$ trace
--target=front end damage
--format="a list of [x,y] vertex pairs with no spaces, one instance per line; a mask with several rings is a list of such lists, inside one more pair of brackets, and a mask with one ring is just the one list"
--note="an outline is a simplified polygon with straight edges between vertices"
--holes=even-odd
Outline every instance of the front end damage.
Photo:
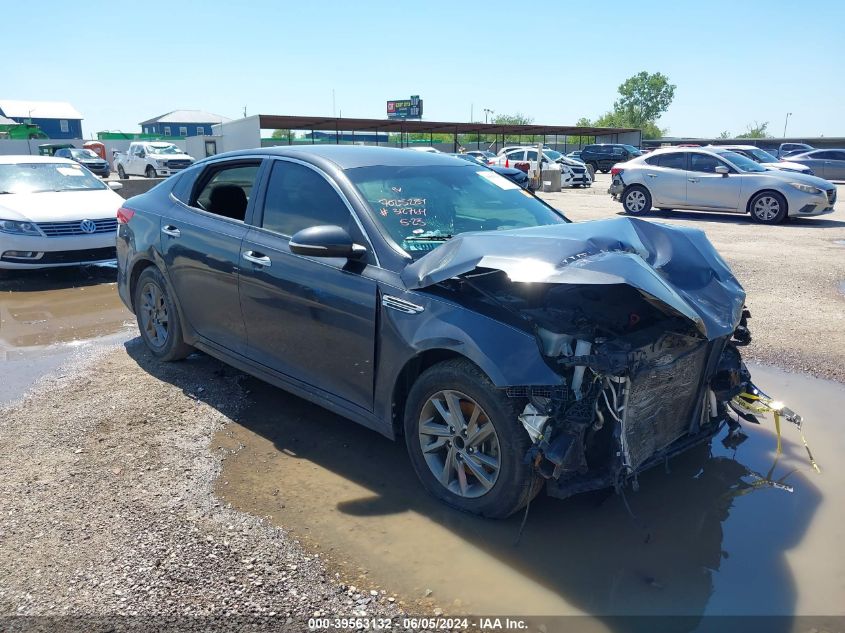
[[608,487],[620,489],[629,481],[636,487],[639,473],[709,439],[727,424],[729,442],[742,441],[738,418],[755,421],[746,402],[758,395],[738,349],[750,342],[744,290],[701,232],[630,219],[620,219],[526,230],[465,234],[433,251],[406,269],[405,282],[410,287],[438,286],[479,311],[534,334],[541,358],[561,379],[556,385],[513,385],[506,387],[509,396],[526,402],[519,419],[533,442],[525,458],[548,482],[548,492],[557,498]]

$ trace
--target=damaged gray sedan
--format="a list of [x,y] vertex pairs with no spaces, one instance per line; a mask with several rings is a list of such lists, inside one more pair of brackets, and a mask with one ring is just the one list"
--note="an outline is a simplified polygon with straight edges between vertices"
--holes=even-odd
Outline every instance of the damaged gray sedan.
[[153,355],[164,361],[181,359],[197,349],[393,438],[403,435],[415,470],[428,491],[456,508],[490,517],[505,517],[524,507],[545,484],[549,493],[562,498],[586,491],[635,485],[640,472],[709,439],[726,426],[729,434],[738,431],[737,416],[753,417],[734,403],[739,394],[757,394],[737,349],[750,341],[742,288],[701,231],[624,218],[572,224],[558,211],[487,168],[442,155],[367,147],[335,146],[264,149],[224,154],[202,161],[147,193],[127,201],[118,214],[119,293],[137,316],[141,335]]

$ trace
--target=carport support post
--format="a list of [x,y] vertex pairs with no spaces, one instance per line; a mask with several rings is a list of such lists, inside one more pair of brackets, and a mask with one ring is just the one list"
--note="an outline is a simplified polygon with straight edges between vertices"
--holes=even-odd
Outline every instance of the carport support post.
[[456,127],[454,132],[453,141],[453,153],[458,153],[458,142],[457,140],[458,136],[457,127]]
[[292,130],[288,129],[288,145],[291,145],[291,131]]

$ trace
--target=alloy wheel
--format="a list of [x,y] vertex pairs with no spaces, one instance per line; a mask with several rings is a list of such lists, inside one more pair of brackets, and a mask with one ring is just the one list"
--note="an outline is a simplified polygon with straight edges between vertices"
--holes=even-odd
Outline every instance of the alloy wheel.
[[421,411],[418,428],[420,444],[424,458],[431,472],[443,487],[456,495],[466,498],[481,497],[492,489],[498,478],[501,466],[501,454],[498,436],[492,422],[479,404],[461,392],[449,390],[435,392],[427,401]]
[[141,295],[140,318],[142,328],[150,344],[158,348],[164,347],[167,342],[169,330],[169,321],[166,301],[163,293],[157,284],[148,283],[143,287]]

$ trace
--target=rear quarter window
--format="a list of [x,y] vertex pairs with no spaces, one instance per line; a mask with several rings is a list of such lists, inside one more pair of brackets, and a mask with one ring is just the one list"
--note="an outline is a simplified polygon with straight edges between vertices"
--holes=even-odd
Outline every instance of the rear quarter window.
[[196,179],[202,170],[202,167],[197,166],[185,170],[181,173],[173,177],[175,180],[171,190],[172,195],[178,200],[189,206],[191,193]]

